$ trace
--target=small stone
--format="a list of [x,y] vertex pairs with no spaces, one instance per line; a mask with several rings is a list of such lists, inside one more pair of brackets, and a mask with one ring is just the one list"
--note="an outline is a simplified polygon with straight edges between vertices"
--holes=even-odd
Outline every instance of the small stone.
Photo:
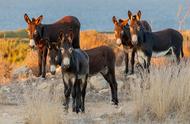
[[22,78],[28,78],[29,76],[30,74],[31,76],[32,71],[25,65],[23,66],[22,66],[14,70],[13,69],[12,76],[13,79]]
[[108,83],[103,77],[99,76],[93,76],[95,77],[91,77],[89,83],[90,81],[90,87],[96,90],[96,91],[100,91],[100,90],[108,88]]
[[103,119],[99,117],[92,120],[96,121],[102,121]]
[[9,114],[8,113],[4,113],[1,115],[5,118],[9,116]]
[[101,94],[108,93],[109,91],[109,89],[103,89],[98,92]]

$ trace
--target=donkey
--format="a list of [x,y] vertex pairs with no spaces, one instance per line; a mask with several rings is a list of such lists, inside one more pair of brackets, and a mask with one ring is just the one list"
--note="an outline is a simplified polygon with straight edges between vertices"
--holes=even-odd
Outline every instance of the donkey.
[[[78,19],[76,17],[72,16],[66,16],[59,20],[54,23],[50,24],[41,24],[43,17],[42,15],[35,19],[35,18],[30,19],[27,14],[24,14],[24,18],[27,24],[28,24],[27,29],[28,35],[30,40],[29,45],[32,49],[33,48],[36,46],[37,46],[38,52],[38,67],[39,69],[38,76],[42,76],[42,78],[45,78],[46,72],[46,60],[49,46],[50,48],[52,44],[52,43],[57,42],[57,38],[60,31],[61,30],[65,30],[63,31],[67,32],[71,30],[74,34],[73,44],[72,42],[72,44],[74,48],[80,48],[79,38],[80,28],[80,23]],[[54,74],[56,68],[54,64],[50,69],[51,69],[52,74]],[[55,58],[57,56],[56,54]],[[61,59],[60,57],[59,59]]]
[[130,27],[128,23],[130,20],[130,23],[134,23],[138,21],[139,22],[141,23],[145,30],[150,32],[152,31],[150,26],[147,21],[141,20],[143,21],[140,21],[141,15],[141,11],[139,11],[136,15],[132,15],[131,11],[128,11],[128,18],[130,18],[125,20],[119,19],[119,21],[118,22],[115,16],[112,17],[112,20],[114,24],[114,32],[116,40],[116,43],[119,45],[123,44],[122,45],[124,46],[125,60],[125,72],[127,75],[128,71],[129,54],[129,51],[131,51],[131,69],[132,67],[130,74],[132,74],[134,73],[134,69],[135,57],[136,50],[131,42],[131,38]]
[[129,19],[124,20],[120,19],[119,20],[118,22],[115,16],[113,16],[112,19],[114,26],[114,33],[117,45],[119,45],[120,47],[121,43],[124,47],[125,61],[125,73],[127,74],[129,70],[128,71],[129,55],[129,51],[132,51],[131,58],[131,66],[132,68],[130,73],[132,74],[134,71],[134,63],[135,51],[131,48],[133,48],[133,45],[131,43],[131,38],[129,29],[129,25],[128,23]]
[[86,90],[88,74],[89,74],[89,58],[87,54],[83,51],[80,49],[74,49],[72,45],[73,38],[73,34],[67,34],[61,33],[59,37],[59,38],[61,42],[61,46],[60,47],[62,55],[62,61],[61,65],[62,71],[62,75],[64,86],[64,92],[66,100],[65,104],[65,109],[68,110],[69,106],[69,100],[71,92],[72,92],[73,104],[73,112],[75,112],[77,113],[81,111],[84,112],[85,110],[85,104],[84,106]]
[[178,64],[180,61],[180,53],[182,57],[184,56],[183,49],[183,37],[181,33],[173,29],[166,29],[161,31],[155,32],[146,32],[140,23],[136,23],[132,25],[130,25],[130,31],[131,35],[138,38],[132,38],[132,43],[137,49],[138,55],[146,62],[144,66],[147,68],[148,72],[150,72],[149,69],[151,58],[152,57],[157,57],[166,55],[170,52],[172,51],[173,54],[175,54],[177,62]]
[[[89,76],[92,76],[98,74],[96,73],[101,73],[106,81],[109,83],[111,89],[112,101],[114,105],[118,105],[117,88],[117,84],[115,76],[115,61],[116,59],[115,54],[111,48],[106,46],[99,46],[101,47],[92,48],[94,49],[85,50],[89,57]],[[50,60],[53,62],[56,62],[54,56],[58,54],[52,51],[54,50],[50,50]],[[61,42],[60,38],[58,38],[58,41]],[[56,44],[58,45],[60,44]],[[51,63],[53,64],[55,63]],[[52,60],[53,59],[55,60]]]
[[117,87],[117,84],[115,76],[115,63],[116,59],[115,54],[111,48],[107,46],[102,46],[87,50],[84,51],[88,54],[89,58],[89,76],[92,76],[98,74],[96,73],[101,73],[101,74],[104,78],[109,84],[111,89],[112,100],[111,100],[114,105],[118,105]]

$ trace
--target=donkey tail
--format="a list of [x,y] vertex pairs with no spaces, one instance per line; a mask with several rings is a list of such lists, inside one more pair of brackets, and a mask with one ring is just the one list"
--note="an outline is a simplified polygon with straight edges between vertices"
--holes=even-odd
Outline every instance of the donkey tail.
[[181,56],[184,57],[183,46],[182,44],[181,51]]

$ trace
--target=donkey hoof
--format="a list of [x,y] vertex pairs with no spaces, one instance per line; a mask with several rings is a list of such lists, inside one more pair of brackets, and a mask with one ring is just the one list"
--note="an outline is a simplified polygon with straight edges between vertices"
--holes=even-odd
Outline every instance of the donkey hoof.
[[76,112],[76,107],[73,107],[72,110],[74,112]]
[[124,73],[127,74],[128,74],[128,70],[125,70]]
[[114,101],[111,101],[111,105],[113,105],[118,106],[118,102]]
[[134,73],[135,72],[130,72],[129,75],[133,75]]
[[85,108],[83,107],[81,107],[81,112],[84,113],[85,113]]
[[45,80],[47,78],[40,76],[40,80]]
[[80,110],[79,108],[76,108],[76,112],[77,114],[81,111]]

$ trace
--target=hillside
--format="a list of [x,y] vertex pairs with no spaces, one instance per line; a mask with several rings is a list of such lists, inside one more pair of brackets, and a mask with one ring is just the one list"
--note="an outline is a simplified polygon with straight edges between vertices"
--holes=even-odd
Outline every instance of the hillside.
[[28,41],[26,41],[21,38],[4,38],[0,40],[0,57],[1,55],[0,65],[0,123],[5,124],[55,124],[62,124],[66,123],[77,124],[97,124],[101,123],[110,124],[121,123],[119,124],[134,123],[153,123],[157,124],[161,123],[165,124],[172,123],[170,124],[179,123],[186,124],[190,123],[189,115],[190,117],[190,78],[190,61],[188,57],[190,54],[189,40],[188,36],[190,36],[189,31],[183,31],[184,39],[184,49],[186,57],[182,59],[181,63],[178,65],[173,61],[173,57],[166,57],[154,59],[153,58],[150,72],[152,73],[148,74],[136,66],[134,75],[124,75],[124,68],[122,48],[118,47],[117,46],[114,41],[114,37],[112,33],[100,33],[93,31],[81,31],[81,47],[84,49],[88,49],[102,45],[107,45],[113,47],[117,57],[116,75],[118,86],[119,106],[113,106],[110,102],[110,89],[108,84],[99,73],[88,80],[88,83],[86,99],[86,113],[80,114],[71,113],[71,105],[68,113],[64,111],[62,104],[64,100],[64,87],[62,82],[60,68],[57,68],[57,73],[54,77],[48,72],[46,81],[35,77],[37,69],[37,55],[36,50],[30,50],[28,47]]

